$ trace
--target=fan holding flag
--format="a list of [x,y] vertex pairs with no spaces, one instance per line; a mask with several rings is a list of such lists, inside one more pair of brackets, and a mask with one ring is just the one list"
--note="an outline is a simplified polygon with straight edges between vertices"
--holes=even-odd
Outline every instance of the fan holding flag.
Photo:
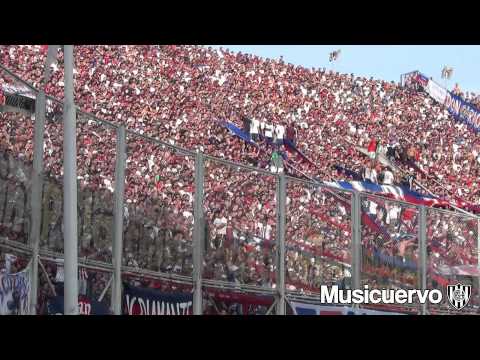
[[333,63],[332,66],[332,71],[335,71],[335,62],[337,62],[339,58],[341,51],[339,48],[338,50],[332,51],[329,55],[329,62]]
[[340,49],[334,51],[329,54],[329,61],[332,62],[337,61],[340,55],[341,51]]
[[453,72],[453,68],[452,67],[444,66],[441,73],[441,78],[445,80],[445,86],[447,89],[447,80],[450,80],[452,76]]
[[446,79],[450,80],[451,77],[453,73],[453,68],[451,67],[444,66],[442,70],[442,79]]

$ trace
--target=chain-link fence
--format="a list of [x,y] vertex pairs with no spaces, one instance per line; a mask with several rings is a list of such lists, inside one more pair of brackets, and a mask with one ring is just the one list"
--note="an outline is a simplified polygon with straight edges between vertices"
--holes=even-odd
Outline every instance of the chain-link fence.
[[[437,209],[428,209],[426,226],[427,238],[427,288],[438,289],[444,292],[444,302],[437,305],[429,304],[429,310],[432,314],[443,310],[449,313],[463,313],[468,312],[479,313],[480,306],[479,287],[479,256],[478,252],[479,234],[479,219],[471,216],[449,212]],[[471,286],[471,292],[470,299],[464,308],[458,311],[449,305],[448,292],[448,285],[454,285],[458,283]]]
[[288,290],[303,293],[320,293],[320,285],[337,285],[341,288],[350,288],[351,284],[351,193],[335,190],[314,183],[289,179],[286,188],[286,223],[285,254],[286,285]]
[[17,114],[1,114],[0,126],[4,135],[0,141],[0,228],[2,233],[10,239],[26,244],[29,238],[31,206],[30,202],[31,188],[32,183],[31,178],[32,169],[31,164],[33,153],[33,123],[30,117],[22,117],[22,127],[17,126],[18,120]]
[[419,230],[418,226],[419,218],[419,209],[411,204],[393,201],[372,195],[362,194],[361,199],[362,274],[362,285],[373,288],[394,289],[420,289],[419,250]]
[[188,276],[192,276],[193,268],[192,248],[193,232],[194,157],[172,147],[168,147],[129,133],[127,137],[127,149],[124,214],[124,264],[133,267]]
[[204,278],[269,288],[275,287],[276,259],[276,179],[273,175],[251,170],[210,159],[205,159],[204,192],[205,234],[205,248],[203,274]]
[[[317,301],[322,285],[336,285],[341,289],[364,288],[423,289],[441,289],[447,297],[447,286],[458,282],[472,286],[471,300],[461,312],[478,313],[480,304],[478,255],[479,221],[477,217],[428,208],[423,220],[420,206],[369,194],[331,188],[315,181],[299,179],[211,157],[145,136],[140,128],[126,130],[125,142],[125,178],[116,179],[121,163],[118,151],[119,127],[78,111],[77,132],[78,249],[80,268],[80,292],[111,305],[122,301],[110,288],[123,282],[166,290],[173,288],[196,293],[196,313],[250,314],[255,313],[284,314],[287,299]],[[3,136],[0,140],[0,236],[3,248],[12,251],[16,244],[25,258],[32,249],[31,204],[34,154],[35,116],[30,108],[14,111],[18,104],[10,102],[14,106],[2,108],[0,125]],[[44,138],[39,240],[42,271],[39,271],[39,297],[47,297],[55,288],[57,261],[64,252],[63,205],[63,132],[61,103],[47,97]],[[402,307],[401,311],[417,313],[453,313],[446,299],[443,304],[424,308],[418,304]],[[121,240],[121,277],[115,275],[115,246]],[[119,182],[124,184],[123,201],[118,208]],[[14,79],[3,73],[3,83],[15,84]],[[116,220],[120,220],[120,231],[114,231]],[[426,251],[425,262],[422,256],[423,247]]]

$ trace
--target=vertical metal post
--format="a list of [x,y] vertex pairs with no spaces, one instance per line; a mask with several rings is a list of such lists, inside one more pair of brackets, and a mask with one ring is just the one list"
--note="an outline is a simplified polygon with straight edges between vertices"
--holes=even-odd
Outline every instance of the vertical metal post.
[[351,281],[352,289],[360,289],[361,285],[361,262],[362,258],[361,251],[361,199],[359,191],[354,191],[351,197],[351,223],[352,227],[351,230],[352,234],[351,253],[351,257],[352,261],[351,265],[352,277]]
[[30,203],[31,213],[30,244],[33,250],[32,255],[31,289],[30,304],[30,314],[35,316],[38,296],[39,253],[40,241],[41,216],[43,177],[43,158],[44,136],[44,131],[46,104],[45,94],[44,90],[40,90],[37,94],[35,108],[34,150],[31,195]]
[[195,185],[194,222],[193,245],[193,280],[194,284],[193,305],[193,311],[194,315],[201,315],[203,311],[202,296],[202,273],[203,263],[204,221],[203,205],[204,185],[204,160],[202,152],[197,152],[195,159]]
[[[478,217],[477,220],[477,265],[480,272],[480,217]],[[480,277],[476,278],[478,279],[478,291],[480,291]]]
[[277,297],[276,308],[276,315],[286,315],[286,298],[285,269],[285,225],[286,203],[286,181],[284,173],[281,173],[277,179],[276,200],[277,228],[277,232],[276,236],[277,240],[277,259],[276,263],[277,267],[276,280]]
[[64,203],[64,270],[65,274],[64,283],[64,311],[65,315],[78,315],[79,311],[78,306],[78,259],[77,216],[77,180],[76,157],[77,153],[76,148],[76,112],[74,101],[73,66],[74,66],[73,45],[64,45],[64,62],[65,82],[64,92],[65,92],[63,121],[64,131],[64,142],[63,146],[64,156],[64,177],[63,181]]
[[126,135],[125,128],[122,124],[117,130],[116,155],[115,178],[115,186],[114,225],[113,262],[114,271],[113,275],[111,307],[115,315],[120,315],[122,300],[121,296],[122,282],[121,274],[123,245],[123,228],[124,206],[125,171],[127,154],[126,151]]
[[[422,205],[419,210],[419,228],[418,232],[419,248],[419,268],[420,290],[425,291],[427,287],[427,242],[426,219],[426,206]],[[427,312],[427,303],[421,305],[421,314],[426,316]]]

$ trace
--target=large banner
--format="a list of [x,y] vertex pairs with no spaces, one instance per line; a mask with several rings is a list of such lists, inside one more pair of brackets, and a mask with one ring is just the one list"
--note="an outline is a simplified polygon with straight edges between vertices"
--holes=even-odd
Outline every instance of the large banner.
[[464,123],[476,132],[480,132],[480,111],[473,105],[465,101],[460,97],[449,92],[448,91],[444,104],[449,112],[456,120]]
[[436,81],[429,80],[427,85],[425,88],[426,92],[435,100],[439,103],[443,105],[447,96],[447,90],[435,82]]
[[244,131],[236,126],[234,124],[227,121],[223,123],[224,126],[232,132],[232,134],[233,134],[239,137],[243,140],[249,143],[254,144],[256,143],[253,141],[252,140],[250,134],[248,134]]
[[[80,315],[109,315],[110,313],[108,306],[103,303],[93,300],[85,296],[79,296],[78,302]],[[49,316],[50,315],[64,315],[64,296],[56,296],[48,301],[47,306]]]
[[441,199],[425,194],[421,194],[404,187],[389,185],[381,185],[363,181],[336,181],[334,182],[326,181],[321,182],[330,187],[352,191],[355,190],[361,192],[368,192],[390,197],[397,200],[406,201],[414,204],[430,206],[449,206],[449,202],[445,199]]
[[190,293],[166,293],[152,289],[135,287],[124,283],[124,309],[123,313],[129,315],[191,315],[193,312],[193,295]]
[[426,79],[425,75],[420,73],[416,80],[423,86],[425,91],[434,99],[439,103],[445,106],[450,114],[454,117],[456,121],[463,122],[475,132],[480,132],[480,110],[478,109],[472,104],[466,101],[460,97],[448,91],[437,83],[430,79],[427,82],[423,81],[419,81],[419,78]]
[[334,306],[318,305],[296,302],[291,302],[293,308],[296,315],[401,315],[403,314],[392,312],[388,312],[366,309],[355,309],[350,307],[344,306]]
[[7,105],[9,106],[23,109],[33,113],[35,110],[35,97],[27,87],[23,89],[19,87],[13,85],[3,84],[3,91],[2,102],[0,105]]
[[[244,140],[245,141],[254,145],[258,144],[252,140],[251,134],[248,134],[234,124],[227,121],[223,121],[225,122],[220,122],[220,124],[231,131],[232,134]],[[283,143],[290,151],[298,153],[301,157],[304,160],[315,166],[315,163],[311,160],[299,149],[295,145],[292,141],[286,138],[283,138]],[[272,141],[268,139],[265,140],[270,144],[272,144]]]
[[26,269],[20,272],[13,274],[4,273],[0,275],[0,315],[25,315],[29,314],[30,296],[31,291],[30,272],[30,264]]
[[4,94],[14,95],[18,95],[22,96],[27,97],[34,100],[36,99],[36,97],[32,90],[25,86],[22,86],[10,84],[3,84],[1,89],[0,90],[1,91],[3,90]]

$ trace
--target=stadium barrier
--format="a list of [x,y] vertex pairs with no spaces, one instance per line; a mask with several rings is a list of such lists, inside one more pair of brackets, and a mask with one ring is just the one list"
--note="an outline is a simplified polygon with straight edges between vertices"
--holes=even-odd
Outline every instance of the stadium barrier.
[[[77,163],[85,165],[78,170],[78,235],[79,267],[88,271],[95,280],[95,288],[88,291],[94,298],[109,304],[114,314],[122,313],[122,283],[133,277],[186,285],[193,293],[193,314],[204,312],[207,288],[266,297],[273,300],[266,313],[282,315],[292,311],[287,305],[293,302],[317,303],[320,285],[338,285],[344,288],[380,287],[395,288],[442,288],[454,281],[468,282],[473,288],[469,312],[479,312],[479,221],[478,217],[410,204],[352,190],[343,190],[206,155],[198,151],[187,150],[145,135],[138,129],[130,130],[78,110],[77,115]],[[3,115],[20,147],[14,152],[2,148],[0,159],[0,248],[38,261],[32,261],[32,291],[30,313],[36,313],[43,287],[55,291],[47,276],[63,257],[62,194],[61,162],[62,156],[62,104],[3,69],[3,76],[30,88],[37,95],[35,122],[10,114]],[[420,314],[450,312],[446,303],[435,307],[419,306],[412,311]],[[41,132],[41,108],[46,108],[44,146],[38,146]],[[149,169],[147,177],[138,169]],[[404,312],[412,312],[411,307],[404,306]]]

